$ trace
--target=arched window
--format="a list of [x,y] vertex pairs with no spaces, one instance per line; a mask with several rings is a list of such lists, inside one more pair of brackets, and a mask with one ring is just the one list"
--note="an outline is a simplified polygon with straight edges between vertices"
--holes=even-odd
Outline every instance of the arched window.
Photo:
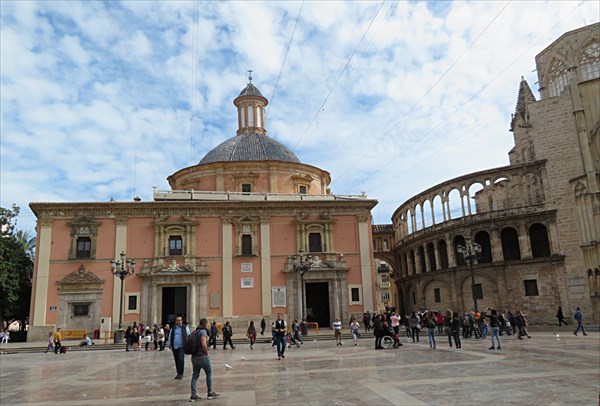
[[459,266],[464,265],[466,265],[466,263],[463,257],[463,256],[458,253],[457,246],[460,245],[465,246],[465,240],[463,236],[459,235],[457,235],[453,240],[453,247],[457,265]]
[[406,252],[403,255],[404,260],[403,263],[404,275],[407,276],[409,275],[408,262],[408,256]]
[[529,233],[532,255],[534,258],[539,257],[546,257],[550,256],[550,248],[548,236],[547,229],[544,225],[539,223],[537,224],[533,224],[529,229]]
[[411,263],[412,267],[412,274],[415,275],[416,275],[416,266],[415,255],[414,250],[411,249],[410,254]]
[[427,254],[429,261],[430,267],[430,271],[433,271],[437,269],[435,255],[435,251],[434,244],[432,243],[428,243],[427,246]]
[[511,260],[517,260],[521,259],[520,248],[518,236],[518,232],[514,228],[508,227],[501,230],[501,239],[503,255],[503,259],[506,261]]
[[548,84],[549,96],[551,97],[560,95],[566,87],[568,83],[567,76],[567,70],[564,62],[560,60],[554,60],[551,66],[548,79]]
[[481,246],[481,252],[480,256],[478,260],[479,263],[491,263],[493,259],[492,256],[491,245],[490,238],[488,233],[484,231],[481,231],[476,234],[474,239],[476,243]]
[[582,57],[580,64],[580,68],[581,76],[582,81],[591,80],[591,79],[600,78],[600,44],[594,40],[585,50]]
[[254,127],[254,122],[255,124],[254,117],[254,106],[252,105],[248,105],[247,109],[248,113],[248,127]]
[[449,265],[448,259],[447,246],[446,241],[442,239],[438,241],[438,250],[440,262],[440,265],[441,269],[448,269]]
[[427,272],[426,264],[425,259],[425,251],[423,247],[424,246],[419,246],[418,250],[419,262],[421,273],[423,273]]

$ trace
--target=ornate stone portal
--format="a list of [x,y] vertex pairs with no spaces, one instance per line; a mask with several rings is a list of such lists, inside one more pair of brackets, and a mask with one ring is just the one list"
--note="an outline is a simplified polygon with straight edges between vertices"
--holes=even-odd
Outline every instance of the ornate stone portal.
[[186,319],[193,325],[199,322],[199,318],[208,313],[208,303],[207,284],[210,273],[204,260],[200,259],[200,265],[194,267],[187,265],[180,264],[174,259],[168,263],[152,266],[146,261],[139,275],[142,279],[141,286],[141,320],[147,320],[149,325],[161,323],[162,315],[158,310],[163,308],[163,287],[186,287]]
[[98,325],[97,321],[100,320],[101,315],[103,286],[105,281],[100,279],[97,275],[87,271],[82,264],[78,270],[67,275],[61,280],[57,282],[58,288],[58,326],[68,326],[69,329],[77,330],[82,329],[92,332]]

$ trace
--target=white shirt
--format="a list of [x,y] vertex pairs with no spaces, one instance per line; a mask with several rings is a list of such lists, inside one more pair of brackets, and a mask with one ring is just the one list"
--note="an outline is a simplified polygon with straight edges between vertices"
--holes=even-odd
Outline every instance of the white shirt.
[[337,331],[341,330],[342,326],[342,325],[341,321],[335,321],[334,320],[333,325],[334,330],[338,330]]

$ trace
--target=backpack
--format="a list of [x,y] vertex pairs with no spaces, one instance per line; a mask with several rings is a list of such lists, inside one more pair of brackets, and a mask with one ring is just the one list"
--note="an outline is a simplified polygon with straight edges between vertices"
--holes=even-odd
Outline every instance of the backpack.
[[190,333],[190,334],[186,336],[183,347],[184,354],[188,355],[192,355],[196,353],[198,348],[197,340],[198,338],[198,333],[199,332],[195,331]]
[[434,328],[436,327],[436,323],[435,320],[431,319],[429,319],[427,323],[427,327],[430,328]]

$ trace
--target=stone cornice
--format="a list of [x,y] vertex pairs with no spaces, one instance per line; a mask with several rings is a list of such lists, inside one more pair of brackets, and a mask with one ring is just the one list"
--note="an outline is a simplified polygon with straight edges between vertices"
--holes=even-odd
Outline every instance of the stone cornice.
[[361,214],[372,209],[377,204],[377,200],[367,199],[338,201],[286,201],[282,202],[266,201],[237,202],[233,201],[181,201],[147,202],[31,202],[29,206],[37,218],[45,222],[60,218],[72,218],[83,213],[98,219],[102,218],[137,217],[176,216],[186,213],[189,217],[217,217],[231,215],[231,213],[252,213],[257,216],[265,216],[288,215],[300,212],[333,212],[337,215]]

